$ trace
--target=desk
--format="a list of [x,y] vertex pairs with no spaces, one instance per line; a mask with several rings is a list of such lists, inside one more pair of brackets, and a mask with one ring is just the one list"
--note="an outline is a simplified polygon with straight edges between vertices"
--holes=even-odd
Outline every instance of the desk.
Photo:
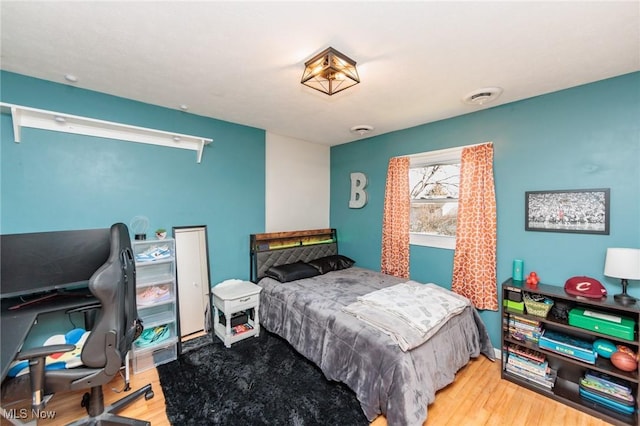
[[91,294],[88,289],[85,289],[62,294],[59,296],[36,303],[14,310],[9,310],[10,307],[20,302],[18,299],[5,299],[1,301],[0,320],[1,353],[0,358],[2,377],[3,381],[6,376],[10,365],[20,350],[29,332],[36,321],[39,315],[59,311],[64,311],[97,303],[99,301]]

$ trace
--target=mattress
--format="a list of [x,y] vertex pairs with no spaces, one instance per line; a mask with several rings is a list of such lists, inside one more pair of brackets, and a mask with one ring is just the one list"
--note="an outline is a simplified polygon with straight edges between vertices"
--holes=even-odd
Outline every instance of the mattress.
[[353,267],[283,284],[271,278],[263,278],[257,284],[264,288],[260,295],[260,321],[266,329],[283,337],[300,353],[320,367],[327,379],[345,383],[354,391],[367,418],[371,421],[381,414],[385,415],[389,425],[422,425],[427,418],[427,406],[434,401],[436,392],[454,381],[456,372],[474,358],[482,354],[493,360],[494,354],[487,331],[476,310],[470,306],[452,318],[425,343],[404,353],[389,336],[341,310],[355,301],[358,297],[379,289],[406,281],[401,279],[358,267]]

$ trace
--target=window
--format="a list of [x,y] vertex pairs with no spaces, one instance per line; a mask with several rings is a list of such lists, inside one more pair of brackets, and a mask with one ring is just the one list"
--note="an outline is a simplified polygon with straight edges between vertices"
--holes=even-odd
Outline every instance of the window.
[[455,240],[457,219],[460,167],[462,147],[411,155],[411,164],[409,174],[411,205],[410,222],[410,244],[452,249],[455,249]]

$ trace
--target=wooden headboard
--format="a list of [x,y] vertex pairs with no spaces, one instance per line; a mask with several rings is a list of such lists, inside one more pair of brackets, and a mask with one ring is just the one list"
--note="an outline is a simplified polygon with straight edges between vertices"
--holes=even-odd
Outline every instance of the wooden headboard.
[[253,234],[250,235],[250,278],[252,282],[257,282],[263,277],[265,272],[269,267],[301,261],[307,262],[321,257],[338,254],[338,243],[336,230],[332,228],[322,229]]

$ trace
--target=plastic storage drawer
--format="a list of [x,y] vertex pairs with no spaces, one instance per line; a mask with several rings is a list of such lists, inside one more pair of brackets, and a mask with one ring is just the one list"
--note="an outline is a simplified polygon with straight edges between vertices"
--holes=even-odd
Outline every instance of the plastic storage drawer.
[[156,346],[141,350],[136,351],[136,355],[133,359],[133,370],[135,374],[148,370],[157,366],[177,359],[177,351],[176,338],[172,338],[166,342],[166,344],[162,346]]

